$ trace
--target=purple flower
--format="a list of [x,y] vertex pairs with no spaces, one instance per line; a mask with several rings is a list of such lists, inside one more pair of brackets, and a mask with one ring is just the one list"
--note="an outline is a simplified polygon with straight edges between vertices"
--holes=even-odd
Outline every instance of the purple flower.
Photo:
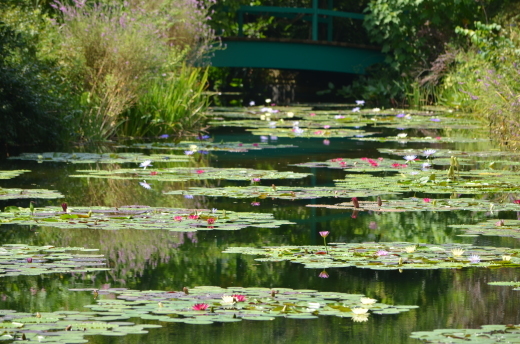
[[253,202],[250,204],[253,206],[260,206],[260,202],[255,202],[257,201]]
[[431,118],[430,120],[434,122],[439,122],[442,121],[438,118]]
[[187,199],[193,199],[194,196],[192,195],[184,195],[184,198]]
[[164,135],[160,135],[159,138],[165,139],[169,138],[169,135],[167,134],[162,134]]
[[324,269],[319,275],[320,278],[328,278],[329,276],[328,274]]
[[329,234],[331,232],[327,231],[321,231],[319,232],[320,236],[323,236],[321,237],[326,238]]
[[405,117],[405,114],[403,113],[398,114],[396,116],[397,118],[401,118]]
[[377,256],[386,256],[390,253],[388,251],[384,250],[378,250],[376,253]]
[[185,155],[190,155],[194,154],[194,152],[190,150],[186,150],[188,151],[184,151]]

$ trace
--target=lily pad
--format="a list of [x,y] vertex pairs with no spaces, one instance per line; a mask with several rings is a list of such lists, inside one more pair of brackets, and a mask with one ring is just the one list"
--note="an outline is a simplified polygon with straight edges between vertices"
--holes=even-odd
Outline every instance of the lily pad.
[[263,199],[267,198],[276,199],[313,199],[325,197],[343,198],[352,197],[364,197],[393,194],[390,192],[380,192],[376,190],[347,190],[335,187],[309,187],[287,186],[274,186],[274,183],[272,187],[264,186],[230,187],[219,188],[199,187],[190,188],[187,190],[177,190],[166,192],[163,194],[174,195],[190,195],[237,198],[254,198]]
[[[141,291],[121,289],[107,289],[96,291],[100,294],[96,304],[85,306],[99,314],[106,312],[125,314],[159,320],[166,315],[176,322],[182,322],[190,324],[209,324],[215,322],[229,322],[243,320],[273,320],[280,316],[298,319],[313,319],[320,315],[331,315],[343,317],[351,317],[362,309],[367,316],[371,313],[384,314],[385,312],[394,314],[407,311],[418,306],[394,306],[382,303],[359,294],[320,292],[312,290],[295,290],[288,288],[252,288],[234,287],[224,288],[213,286],[201,286],[181,291]],[[79,292],[85,289],[71,289]],[[112,298],[114,294],[118,299]]]
[[16,177],[22,174],[28,172],[32,172],[29,170],[0,170],[0,179],[11,179]]
[[428,343],[474,343],[483,344],[506,343],[516,343],[520,342],[520,326],[512,325],[484,325],[479,329],[437,329],[433,331],[422,331],[412,332],[411,338],[419,339]]
[[302,263],[308,268],[316,268],[320,269],[342,267],[355,267],[378,270],[431,269],[474,267],[516,267],[520,266],[516,261],[504,261],[502,256],[509,256],[516,257],[520,251],[515,249],[476,246],[465,244],[446,244],[438,245],[403,242],[394,242],[390,243],[331,243],[328,247],[320,246],[289,246],[256,248],[250,247],[229,247],[223,253],[237,253],[262,256],[266,258],[256,258],[257,261],[268,262],[290,261],[296,263]]
[[357,136],[361,137],[368,136],[375,134],[376,133],[370,133],[362,130],[348,129],[341,128],[337,129],[332,128],[326,129],[319,129],[287,128],[261,128],[257,129],[245,129],[255,135],[285,137],[319,138],[333,138],[331,137],[340,138],[344,138]]
[[118,208],[100,207],[74,207],[67,213],[63,212],[61,208],[55,207],[36,208],[33,214],[28,208],[9,209],[9,212],[0,212],[0,223],[7,224],[34,225],[73,229],[80,229],[87,228],[109,230],[116,230],[130,228],[144,230],[165,230],[183,232],[191,232],[199,230],[237,230],[248,227],[273,228],[292,223],[284,220],[275,220],[272,214],[266,213],[256,213],[236,212],[221,210],[162,208],[143,206],[123,206]]
[[[520,238],[520,220],[506,219],[507,220],[496,219],[488,220],[480,223],[474,224],[468,224],[450,225],[450,227],[456,228],[464,231],[466,236],[467,235],[500,236],[509,237]],[[520,210],[520,204],[511,204],[518,208],[515,210]]]
[[17,160],[32,160],[40,162],[62,162],[75,164],[86,163],[108,163],[112,164],[117,163],[140,163],[149,160],[153,161],[172,162],[186,162],[190,161],[190,157],[186,155],[171,155],[159,154],[145,155],[141,153],[106,153],[102,154],[92,153],[75,153],[53,152],[46,152],[44,153],[24,153],[18,156],[11,157],[8,159]]
[[137,143],[127,146],[117,146],[121,148],[156,149],[189,151],[194,152],[222,151],[233,152],[246,152],[250,150],[275,149],[278,148],[295,148],[296,146],[287,144],[283,145],[273,145],[265,143],[252,143],[230,142],[222,142],[218,143],[214,142],[207,142],[183,141],[179,143],[160,142],[148,143]]
[[[332,209],[344,209],[362,211],[393,212],[424,211],[431,211],[435,212],[463,210],[470,211],[509,211],[520,210],[520,205],[512,203],[496,203],[486,199],[462,198],[435,199],[425,198],[416,198],[412,198],[397,200],[381,200],[381,205],[376,201],[358,201],[356,207],[352,201],[333,205],[327,204],[308,204],[307,207],[322,207]],[[461,228],[455,225],[453,227]]]
[[95,255],[76,253],[79,252],[90,252],[98,250],[77,247],[32,246],[20,244],[12,244],[0,246],[0,277],[26,275],[38,275],[50,273],[72,273],[92,271],[107,270],[105,260],[102,255]]
[[[11,311],[7,314],[0,314],[0,328],[3,334],[0,340],[22,341],[52,343],[88,343],[84,336],[100,335],[111,336],[123,336],[129,334],[135,334],[148,333],[147,328],[154,328],[161,327],[161,325],[147,324],[140,324],[117,322],[107,322],[95,320],[96,316],[85,312],[78,312],[32,313],[19,313],[15,311]],[[77,319],[79,315],[84,320],[78,321]]]
[[298,173],[289,171],[283,172],[272,170],[260,170],[241,168],[224,168],[202,167],[196,168],[179,167],[173,168],[156,169],[152,172],[142,169],[128,169],[106,170],[78,170],[77,172],[82,174],[69,175],[72,177],[106,178],[115,179],[140,179],[166,181],[178,181],[197,180],[212,179],[235,180],[250,180],[254,178],[269,179],[299,179],[304,178],[310,175],[309,173]]
[[11,199],[34,199],[32,198],[50,199],[63,198],[64,196],[60,193],[56,191],[52,190],[40,189],[12,189],[0,188],[0,200]]

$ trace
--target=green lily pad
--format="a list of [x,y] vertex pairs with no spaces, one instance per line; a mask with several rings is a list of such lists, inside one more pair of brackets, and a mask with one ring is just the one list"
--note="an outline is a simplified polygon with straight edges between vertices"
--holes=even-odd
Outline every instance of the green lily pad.
[[108,163],[112,164],[117,163],[141,163],[145,161],[170,162],[186,162],[190,161],[190,157],[186,155],[173,155],[159,154],[145,155],[141,153],[106,153],[102,154],[92,153],[74,153],[52,152],[48,152],[44,153],[24,153],[18,156],[11,157],[8,159],[17,160],[32,160],[40,162],[62,162],[75,164],[86,163]]
[[[236,253],[265,256],[254,260],[265,262],[270,261],[289,261],[303,264],[308,268],[317,268],[321,269],[337,267],[355,267],[379,270],[430,269],[474,267],[515,267],[520,266],[515,260],[520,251],[515,249],[474,246],[467,244],[445,244],[441,245],[423,244],[417,244],[405,242],[395,242],[391,243],[331,243],[328,247],[322,246],[289,246],[256,248],[250,247],[229,247],[223,253]],[[503,256],[513,256],[513,262],[503,260]]]
[[56,191],[52,190],[40,189],[12,189],[0,188],[0,200],[13,199],[34,199],[32,198],[50,199],[63,198],[64,196],[60,193]]
[[13,244],[0,246],[0,277],[26,275],[38,275],[50,273],[72,273],[92,271],[107,270],[105,260],[102,255],[93,255],[77,253],[75,252],[89,252],[97,250],[74,247],[33,246],[19,244]]
[[28,172],[32,172],[29,170],[0,170],[0,179],[11,179],[16,177],[22,174]]
[[[376,201],[358,201],[357,208],[352,201],[333,205],[327,204],[308,204],[307,207],[320,207],[332,209],[343,209],[362,211],[395,212],[422,211],[431,211],[435,212],[463,210],[470,211],[511,211],[520,210],[520,205],[512,203],[496,203],[486,199],[462,198],[436,199],[424,198],[414,198],[395,200],[381,200],[381,205]],[[461,226],[453,225],[453,227],[462,228]]]
[[376,190],[346,190],[335,187],[309,187],[287,186],[255,186],[239,187],[209,188],[198,187],[190,188],[187,190],[177,190],[166,192],[163,194],[174,195],[190,195],[237,198],[255,198],[262,199],[266,198],[277,199],[313,199],[325,197],[345,198],[348,197],[363,197],[393,194],[390,192],[379,192]]
[[287,144],[283,145],[273,145],[265,143],[252,143],[230,142],[219,142],[221,143],[204,141],[200,142],[190,141],[183,141],[178,143],[161,142],[145,143],[137,143],[127,146],[118,146],[118,148],[127,148],[150,149],[178,150],[196,152],[207,151],[246,152],[250,150],[274,149],[279,148],[295,148],[296,146]]
[[[466,235],[500,236],[509,237],[520,238],[520,220],[516,220],[508,219],[504,220],[496,219],[488,220],[480,223],[474,224],[468,224],[450,225],[450,227],[460,229],[464,231]],[[515,210],[520,210],[520,204],[512,204],[512,206],[516,206],[518,208]]]
[[[88,343],[84,336],[98,335],[113,336],[124,336],[128,334],[144,334],[149,332],[144,329],[161,327],[161,325],[147,324],[140,324],[117,322],[106,322],[94,320],[96,316],[85,312],[71,312],[67,314],[63,312],[47,313],[20,313],[13,311],[6,315],[0,315],[0,329],[2,329],[4,339],[0,336],[0,340],[21,340],[31,342],[60,343]],[[85,319],[80,321],[75,320],[80,315]]]
[[34,225],[73,229],[80,229],[87,228],[109,230],[116,230],[128,228],[143,230],[166,230],[184,232],[191,232],[199,230],[237,230],[248,227],[273,228],[292,223],[284,220],[275,220],[272,214],[266,213],[251,213],[220,210],[165,208],[159,208],[144,206],[123,206],[118,208],[100,207],[75,207],[69,209],[70,213],[64,213],[61,208],[55,207],[35,208],[34,214],[27,208],[9,209],[9,212],[0,212],[0,223],[7,224]]
[[314,129],[292,128],[261,128],[257,129],[245,129],[255,135],[285,137],[319,138],[344,138],[357,136],[361,137],[376,134],[360,130],[341,128],[337,129],[333,128],[325,129]]
[[[288,288],[252,288],[234,287],[224,288],[213,286],[201,286],[177,292],[173,291],[138,291],[118,288],[99,290],[99,297],[94,305],[85,306],[97,313],[101,314],[108,312],[130,313],[143,318],[156,314],[161,316],[169,315],[174,322],[183,322],[189,324],[209,324],[215,322],[231,322],[243,320],[271,321],[280,316],[298,319],[315,319],[318,315],[354,316],[353,310],[363,310],[367,316],[371,313],[390,314],[405,312],[418,306],[396,306],[380,303],[359,294],[320,292],[313,290],[295,290]],[[83,291],[86,289],[70,289],[74,291]],[[114,294],[118,299],[112,298]]]
[[260,170],[240,168],[224,168],[202,167],[198,168],[179,167],[173,168],[156,169],[152,172],[142,169],[128,169],[106,170],[78,170],[77,172],[82,174],[69,175],[72,177],[79,177],[121,179],[140,179],[166,181],[176,181],[199,180],[212,179],[235,180],[250,180],[254,178],[269,179],[299,179],[304,178],[310,175],[309,173],[281,172],[273,170]]
[[516,343],[520,342],[520,326],[512,325],[484,325],[479,329],[437,329],[433,331],[422,331],[412,332],[411,337],[429,343],[474,343],[483,344],[506,343]]

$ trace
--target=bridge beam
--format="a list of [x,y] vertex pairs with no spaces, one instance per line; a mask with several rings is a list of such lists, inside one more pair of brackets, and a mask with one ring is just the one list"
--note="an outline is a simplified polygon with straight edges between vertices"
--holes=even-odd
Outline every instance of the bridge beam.
[[287,40],[264,40],[242,39],[228,39],[224,41],[225,49],[216,51],[211,60],[212,65],[218,67],[231,67],[309,70],[360,74],[364,74],[367,67],[376,63],[383,62],[385,56],[378,50],[367,48],[345,46],[320,42],[306,41],[298,42]]

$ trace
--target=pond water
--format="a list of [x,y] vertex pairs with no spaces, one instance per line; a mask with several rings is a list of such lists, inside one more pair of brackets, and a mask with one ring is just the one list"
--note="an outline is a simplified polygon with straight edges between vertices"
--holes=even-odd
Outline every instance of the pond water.
[[[199,137],[177,150],[171,138],[155,139],[156,145],[138,147],[130,140],[96,148],[75,147],[69,150],[77,155],[65,162],[43,157],[28,160],[6,159],[0,161],[0,171],[29,170],[13,178],[0,180],[0,191],[12,188],[55,190],[63,195],[52,199],[11,197],[0,201],[1,209],[12,206],[27,208],[33,202],[35,216],[49,206],[58,207],[66,201],[69,210],[100,207],[121,208],[126,205],[171,208],[206,209],[198,230],[145,230],[139,225],[105,230],[90,226],[53,226],[51,222],[35,221],[21,225],[10,218],[1,219],[1,243],[98,249],[96,253],[105,257],[108,270],[77,273],[53,273],[30,276],[25,269],[20,275],[0,277],[0,309],[36,314],[61,311],[90,311],[85,306],[116,296],[101,291],[111,288],[127,288],[135,290],[177,291],[203,286],[314,290],[320,292],[361,294],[388,305],[415,306],[395,314],[372,314],[364,321],[353,321],[351,311],[343,317],[319,314],[310,320],[281,315],[269,321],[248,320],[208,324],[167,322],[135,317],[120,320],[143,324],[160,324],[161,328],[149,328],[147,334],[129,334],[125,336],[87,336],[90,343],[341,343],[355,341],[361,343],[421,343],[410,336],[414,331],[473,328],[488,324],[518,324],[520,301],[513,286],[489,285],[494,281],[517,281],[517,235],[467,235],[466,229],[452,226],[504,220],[505,224],[517,220],[514,167],[517,156],[498,153],[479,126],[452,113],[362,110],[353,114],[351,106],[308,106],[294,108],[272,108],[271,121],[260,120],[267,113],[259,108],[216,109],[208,139]],[[383,243],[377,250],[392,251],[392,242],[407,242],[419,248],[427,244],[448,247],[445,260],[449,263],[464,261],[461,266],[442,268],[415,268],[408,254],[372,254],[367,265],[344,267],[329,266],[330,261],[312,266],[313,257],[301,264],[281,259],[258,261],[259,255],[223,252],[231,247],[300,246],[321,246],[315,256],[317,261],[326,255],[321,234],[324,230],[330,232],[326,239],[331,249],[338,243],[359,243],[359,252],[364,252],[364,242]],[[221,211],[272,214],[274,219],[289,221],[293,224],[244,226],[234,230],[217,230],[208,224],[214,207],[217,226],[227,216]],[[134,152],[153,156],[150,168],[139,167],[144,158],[122,163],[71,163],[85,153],[105,153],[117,160],[117,155]],[[470,253],[481,252],[466,245],[514,249],[506,252],[511,261],[480,255],[481,262],[468,261]],[[300,178],[262,178],[266,174],[244,173],[241,169],[270,170],[310,174]],[[227,186],[247,187],[244,197],[200,195]],[[87,177],[82,170],[118,171],[121,167],[135,170],[122,179],[113,174],[105,178]],[[165,168],[185,167],[197,178],[157,178],[166,174]],[[328,190],[327,197],[297,199],[305,188]],[[239,180],[205,177],[226,170],[246,178]],[[460,181],[474,182],[490,176],[501,180],[496,184],[486,181],[471,189]],[[379,181],[370,182],[369,175],[383,179],[402,178],[388,186]],[[335,186],[353,176],[357,176],[356,186]],[[458,156],[460,161],[450,176],[451,156]],[[284,197],[274,197],[266,189],[276,193],[285,187],[289,190]],[[453,247],[464,247],[462,258],[450,253]],[[447,202],[475,198],[460,206]],[[351,197],[359,198],[362,207],[356,210]],[[369,210],[368,204],[375,205],[379,194],[383,204]],[[422,152],[427,149],[435,150],[428,159]],[[411,181],[412,185],[404,189],[402,179]],[[512,174],[503,180],[497,171]],[[178,155],[184,161],[174,162],[171,155]],[[416,155],[412,162],[402,158],[409,155]],[[383,265],[394,269],[375,269]],[[406,262],[394,260],[400,255]]]

